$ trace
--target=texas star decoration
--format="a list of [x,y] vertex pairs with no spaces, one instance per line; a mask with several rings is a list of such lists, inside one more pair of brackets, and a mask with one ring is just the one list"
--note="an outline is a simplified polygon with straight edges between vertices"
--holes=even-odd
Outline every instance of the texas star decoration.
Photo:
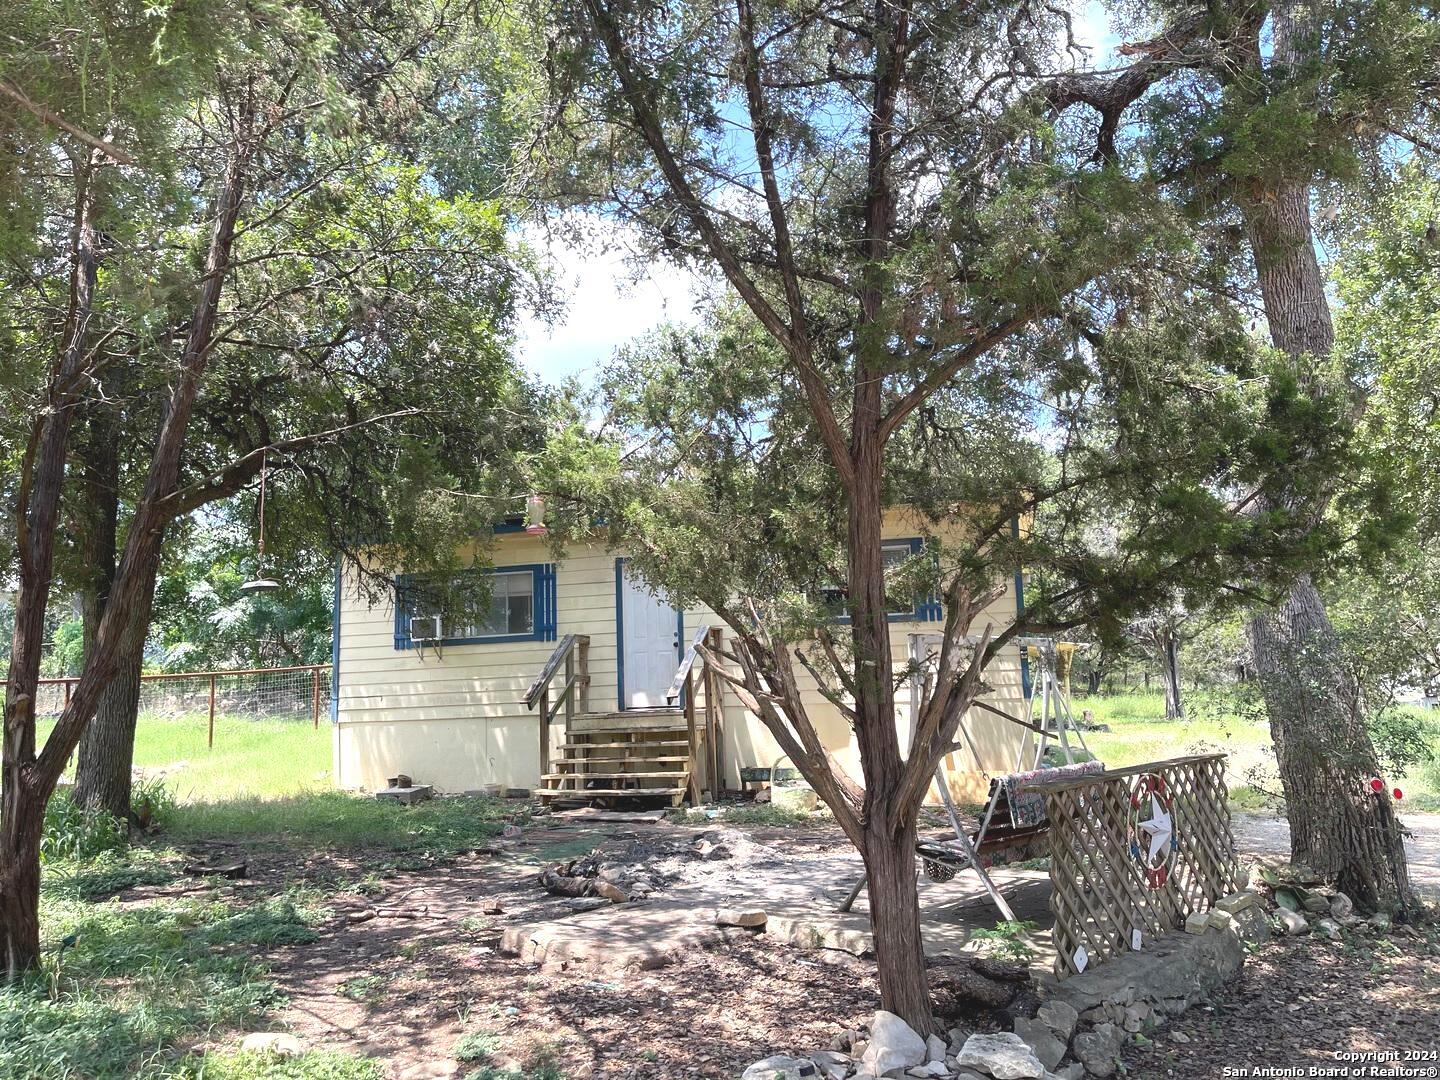
[[[1170,802],[1163,777],[1155,774],[1146,774],[1138,777],[1130,799],[1135,818],[1132,832],[1131,853],[1144,867],[1147,884],[1151,889],[1163,888],[1168,878],[1170,864],[1178,846]],[[1150,818],[1138,821],[1141,808],[1148,801]],[[1139,838],[1142,834],[1147,847],[1142,851]]]

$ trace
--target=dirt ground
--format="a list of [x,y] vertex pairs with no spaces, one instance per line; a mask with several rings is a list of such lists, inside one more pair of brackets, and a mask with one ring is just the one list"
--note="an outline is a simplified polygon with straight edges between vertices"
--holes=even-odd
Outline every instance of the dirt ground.
[[[1339,1054],[1412,1052],[1417,1057],[1399,1064],[1424,1070],[1440,1067],[1440,941],[1432,929],[1428,937],[1394,933],[1387,939],[1357,936],[1348,941],[1325,941],[1314,936],[1274,939],[1249,958],[1241,976],[1209,1005],[1194,1008],[1154,1033],[1148,1043],[1127,1047],[1123,1058],[1131,1076],[1200,1080],[1245,1074],[1232,1070],[1261,1068],[1306,1070],[1293,1075],[1326,1075],[1307,1071],[1348,1064]],[[1350,1076],[1390,1075],[1382,1063],[1378,1073],[1351,1071]],[[1424,1071],[1408,1075],[1435,1076]]]
[[[273,1025],[293,1032],[312,1048],[342,1050],[383,1059],[396,1080],[464,1076],[476,1067],[453,1059],[454,1046],[465,1034],[489,1036],[490,1064],[520,1066],[551,1058],[568,1080],[732,1080],[747,1064],[770,1053],[828,1048],[836,1035],[868,1018],[878,1004],[871,963],[837,950],[803,950],[737,931],[715,947],[686,951],[675,964],[650,970],[614,970],[576,963],[542,967],[499,953],[504,928],[566,916],[572,909],[537,886],[539,870],[600,848],[649,866],[663,891],[730,895],[764,908],[767,895],[795,894],[788,884],[806,878],[802,870],[854,856],[838,829],[744,828],[722,858],[697,857],[690,849],[714,830],[661,823],[526,829],[495,853],[467,856],[452,866],[392,876],[367,892],[342,892],[328,901],[335,913],[314,944],[276,948],[265,956],[290,1003]],[[1362,944],[1282,939],[1264,946],[1252,957],[1241,980],[1211,1006],[1192,1011],[1125,1056],[1131,1076],[1192,1078],[1221,1076],[1223,1066],[1334,1064],[1334,1050],[1440,1049],[1440,945],[1397,932],[1388,942],[1367,938]],[[276,889],[314,876],[317,866],[259,854],[251,857],[249,889]],[[1236,820],[1237,845],[1244,854],[1272,853],[1286,838],[1273,822]],[[331,877],[359,881],[365,866],[354,863],[323,866]],[[374,908],[382,914],[356,922],[350,917]]]

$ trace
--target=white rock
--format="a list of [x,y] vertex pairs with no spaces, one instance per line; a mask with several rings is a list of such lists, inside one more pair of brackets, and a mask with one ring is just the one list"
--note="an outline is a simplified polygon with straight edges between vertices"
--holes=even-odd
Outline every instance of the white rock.
[[1291,936],[1299,936],[1307,933],[1311,930],[1308,921],[1300,913],[1284,908],[1278,908],[1276,914],[1283,932]]
[[1043,1077],[1047,1070],[1021,1038],[1011,1031],[992,1034],[976,1034],[969,1037],[958,1058],[960,1066],[973,1068],[1000,1080],[1026,1080]]
[[815,1063],[809,1059],[797,1058],[786,1055],[773,1055],[748,1066],[742,1075],[740,1080],[810,1080],[819,1076],[819,1071]]
[[1354,914],[1354,902],[1343,892],[1337,892],[1332,898],[1330,904],[1330,915],[1337,919],[1346,919]]
[[876,1075],[883,1075],[893,1070],[900,1070],[925,1063],[927,1058],[927,1043],[901,1017],[884,1010],[877,1010],[870,1025],[869,1043],[861,1057],[863,1066]]
[[926,1039],[927,1055],[927,1062],[943,1061],[946,1056],[948,1049],[946,1041],[935,1035],[931,1035]]
[[940,1078],[948,1076],[949,1072],[943,1061],[932,1061],[925,1064],[907,1069],[905,1075],[917,1078]]
[[256,1053],[267,1053],[286,1058],[300,1056],[303,1052],[303,1045],[298,1038],[288,1033],[272,1032],[249,1033],[241,1040],[240,1049],[245,1052]]
[[1326,937],[1332,939],[1339,939],[1342,935],[1342,929],[1339,923],[1335,920],[1328,917],[1317,919],[1314,927],[1317,932]]

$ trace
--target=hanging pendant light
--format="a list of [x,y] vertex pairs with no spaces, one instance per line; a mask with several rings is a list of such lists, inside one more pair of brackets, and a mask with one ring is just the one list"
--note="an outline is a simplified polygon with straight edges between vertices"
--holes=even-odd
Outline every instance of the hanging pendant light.
[[259,517],[257,564],[257,577],[243,582],[240,586],[241,593],[256,593],[273,592],[280,588],[279,582],[264,576],[265,512],[266,492],[266,463],[265,454],[262,450],[262,458],[260,474]]

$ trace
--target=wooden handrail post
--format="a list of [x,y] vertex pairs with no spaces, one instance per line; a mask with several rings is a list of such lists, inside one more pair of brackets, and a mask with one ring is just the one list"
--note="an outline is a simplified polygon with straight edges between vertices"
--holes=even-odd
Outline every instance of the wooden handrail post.
[[312,698],[312,727],[318,731],[318,723],[320,712],[320,670],[317,666],[313,673]]
[[583,714],[589,713],[589,704],[588,695],[590,683],[588,664],[589,636],[583,636],[577,640],[579,684],[577,688],[578,694],[578,713]]
[[540,772],[542,777],[550,771],[550,739],[549,735],[550,719],[550,693],[548,685],[541,695],[539,712],[540,720]]
[[692,805],[698,806],[701,802],[698,775],[700,760],[695,710],[695,690],[693,673],[686,672],[682,702],[687,727],[690,767],[688,771],[689,779],[689,794]]
[[[709,767],[712,798],[718,801],[725,790],[724,760],[722,751],[723,731],[723,711],[721,707],[722,683],[720,677],[711,664],[707,663],[705,667],[707,749],[709,760]],[[717,655],[721,645],[721,630],[717,627],[708,634],[711,655]]]
[[217,675],[212,672],[209,677],[207,746],[212,749],[214,744],[214,731],[216,704],[216,687]]

